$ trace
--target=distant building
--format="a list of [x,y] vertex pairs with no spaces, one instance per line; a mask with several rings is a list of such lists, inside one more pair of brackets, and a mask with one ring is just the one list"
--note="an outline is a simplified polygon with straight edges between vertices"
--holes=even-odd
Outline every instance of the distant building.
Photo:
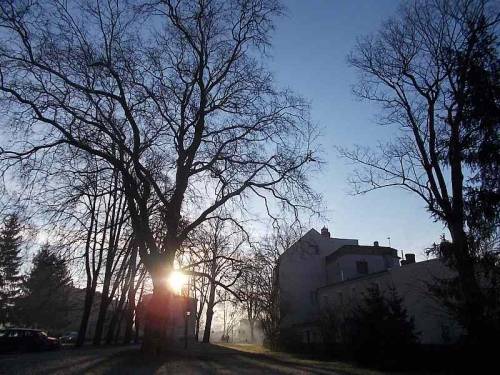
[[448,278],[453,276],[453,272],[437,259],[416,263],[414,254],[407,254],[405,259],[400,262],[397,249],[381,246],[375,241],[373,246],[359,245],[358,240],[333,238],[327,228],[323,228],[320,234],[313,228],[281,255],[279,272],[280,292],[281,328],[285,330],[294,330],[305,343],[320,342],[322,338],[319,326],[319,321],[322,309],[348,307],[359,300],[360,295],[372,284],[377,284],[382,291],[394,286],[410,316],[414,318],[416,331],[420,333],[420,341],[425,344],[442,344],[451,342],[457,339],[460,333],[458,325],[450,318],[445,310],[429,293],[427,284],[435,282],[436,278]]

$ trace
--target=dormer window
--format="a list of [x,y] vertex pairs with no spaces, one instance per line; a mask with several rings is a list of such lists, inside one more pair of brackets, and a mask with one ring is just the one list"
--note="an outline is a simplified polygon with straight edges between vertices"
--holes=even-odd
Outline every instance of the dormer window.
[[368,265],[367,261],[357,261],[356,264],[357,273],[360,274],[368,274]]

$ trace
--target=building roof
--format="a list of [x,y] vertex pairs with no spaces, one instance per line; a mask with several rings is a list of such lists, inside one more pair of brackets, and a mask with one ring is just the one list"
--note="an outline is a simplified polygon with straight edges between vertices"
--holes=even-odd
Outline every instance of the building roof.
[[365,255],[389,255],[398,258],[397,254],[397,250],[391,247],[379,246],[355,245],[344,245],[326,257],[326,261],[327,263],[335,260],[344,255],[350,254]]
[[283,252],[280,256],[281,257],[289,253],[289,250],[296,247],[296,245],[307,243],[308,239],[314,239],[314,241],[308,244],[310,245],[314,244],[316,246],[321,246],[324,250],[326,246],[327,247],[334,245],[336,241],[359,241],[355,239],[344,238],[328,237],[319,233],[316,229],[312,228],[305,233],[296,241]]

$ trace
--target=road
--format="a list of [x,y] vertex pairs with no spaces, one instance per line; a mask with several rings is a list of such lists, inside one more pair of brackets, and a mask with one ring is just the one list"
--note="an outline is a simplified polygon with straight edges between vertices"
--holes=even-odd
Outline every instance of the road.
[[142,355],[137,346],[108,347],[97,348],[67,349],[51,352],[11,354],[0,355],[0,374],[310,374],[365,374],[365,372],[348,367],[339,371],[340,362],[322,362],[298,359],[285,355],[280,356],[269,353],[261,353],[251,352],[237,346],[225,347],[214,345],[192,344],[186,352],[181,348],[175,349],[160,357],[149,357]]

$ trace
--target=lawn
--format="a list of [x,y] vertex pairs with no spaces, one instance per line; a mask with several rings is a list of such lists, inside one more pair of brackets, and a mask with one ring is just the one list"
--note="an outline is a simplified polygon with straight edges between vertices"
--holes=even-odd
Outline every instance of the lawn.
[[352,364],[338,361],[327,361],[302,358],[288,353],[272,352],[260,346],[247,344],[221,344],[217,345],[196,343],[190,343],[188,350],[183,349],[183,345],[173,346],[168,352],[160,356],[148,356],[141,353],[139,346],[119,346],[87,347],[78,349],[67,348],[57,351],[33,353],[0,354],[0,374],[62,374],[66,375],[79,374],[153,374],[157,375],[166,374],[287,374],[295,375],[302,374],[365,375],[377,375],[383,372],[360,368]]

